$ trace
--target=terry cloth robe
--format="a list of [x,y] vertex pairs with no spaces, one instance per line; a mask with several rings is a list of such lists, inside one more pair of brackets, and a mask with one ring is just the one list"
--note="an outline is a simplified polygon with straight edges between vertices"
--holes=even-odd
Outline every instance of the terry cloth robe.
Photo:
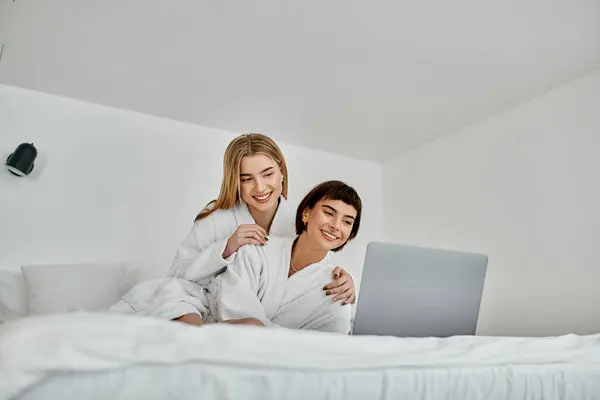
[[236,257],[226,270],[206,285],[175,278],[166,278],[145,282],[136,286],[124,296],[121,301],[110,308],[108,312],[131,313],[165,319],[174,319],[189,313],[199,314],[205,322],[216,322],[225,320],[252,317],[261,321],[267,326],[277,326],[295,329],[307,329],[345,333],[349,333],[351,311],[350,306],[342,306],[340,302],[334,302],[322,289],[331,279],[334,266],[330,264],[328,255],[319,262],[306,267],[288,278],[288,269],[290,264],[292,244],[295,238],[280,238],[273,235],[266,246],[247,245],[240,248]]
[[240,249],[235,260],[220,277],[219,294],[217,304],[218,320],[234,319],[252,317],[257,319],[267,326],[280,326],[293,329],[305,329],[343,333],[347,334],[350,330],[351,309],[349,305],[344,306],[339,302],[332,301],[332,296],[326,296],[323,286],[331,281],[334,267],[329,261],[330,253],[321,261],[304,268],[288,278],[292,247],[295,237],[285,238],[272,237],[266,246],[245,246]]
[[[227,259],[223,259],[222,254],[226,246],[228,239],[241,224],[256,224],[245,203],[241,202],[232,209],[226,210],[217,210],[201,220],[195,222],[189,233],[177,250],[176,254],[169,271],[168,276],[197,282],[201,284],[207,284],[229,264],[235,258],[236,252]],[[280,196],[278,208],[270,229],[270,233],[275,236],[287,237],[295,235],[295,228],[294,224],[295,212],[291,212],[287,202],[284,197]]]

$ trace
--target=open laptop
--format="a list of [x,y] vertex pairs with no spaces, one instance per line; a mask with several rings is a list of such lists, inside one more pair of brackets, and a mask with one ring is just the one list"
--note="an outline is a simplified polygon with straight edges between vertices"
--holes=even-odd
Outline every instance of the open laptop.
[[367,248],[352,335],[381,335],[405,337],[446,337],[458,335],[475,335],[488,260],[486,255],[377,242],[370,242]]

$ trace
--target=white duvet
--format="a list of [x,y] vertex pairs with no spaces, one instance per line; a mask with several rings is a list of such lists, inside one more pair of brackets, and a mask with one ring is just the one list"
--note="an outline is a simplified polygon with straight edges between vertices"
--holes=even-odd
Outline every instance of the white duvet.
[[0,399],[21,398],[56,398],[58,382],[62,382],[62,390],[73,398],[106,398],[105,391],[113,398],[170,398],[311,399],[393,398],[424,399],[600,399],[600,335],[534,338],[467,337],[411,339],[351,336],[329,333],[235,326],[220,324],[197,327],[149,318],[108,314],[79,314],[31,317],[0,327]]

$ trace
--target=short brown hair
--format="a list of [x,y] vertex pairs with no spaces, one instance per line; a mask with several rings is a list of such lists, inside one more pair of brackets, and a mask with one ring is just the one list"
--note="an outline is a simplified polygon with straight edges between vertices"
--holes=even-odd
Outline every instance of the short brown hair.
[[341,201],[355,208],[357,213],[351,232],[347,241],[341,246],[332,250],[335,252],[342,250],[346,243],[353,239],[358,233],[360,225],[362,209],[362,201],[356,190],[345,183],[340,181],[333,180],[324,182],[314,187],[303,199],[297,209],[295,222],[296,232],[299,235],[305,231],[306,227],[302,219],[303,212],[307,209],[313,209],[319,201],[327,199]]

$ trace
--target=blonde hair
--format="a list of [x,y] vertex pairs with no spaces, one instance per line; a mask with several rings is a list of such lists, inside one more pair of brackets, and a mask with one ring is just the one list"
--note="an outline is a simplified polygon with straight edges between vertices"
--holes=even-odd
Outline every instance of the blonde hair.
[[288,183],[287,166],[282,152],[273,140],[264,135],[256,133],[251,133],[239,136],[230,142],[225,151],[223,162],[223,178],[218,198],[208,203],[204,209],[197,215],[195,221],[205,218],[213,212],[220,209],[232,209],[237,203],[241,202],[240,181],[240,169],[242,158],[246,156],[264,155],[270,158],[277,163],[283,176],[282,196],[287,199],[288,193]]

